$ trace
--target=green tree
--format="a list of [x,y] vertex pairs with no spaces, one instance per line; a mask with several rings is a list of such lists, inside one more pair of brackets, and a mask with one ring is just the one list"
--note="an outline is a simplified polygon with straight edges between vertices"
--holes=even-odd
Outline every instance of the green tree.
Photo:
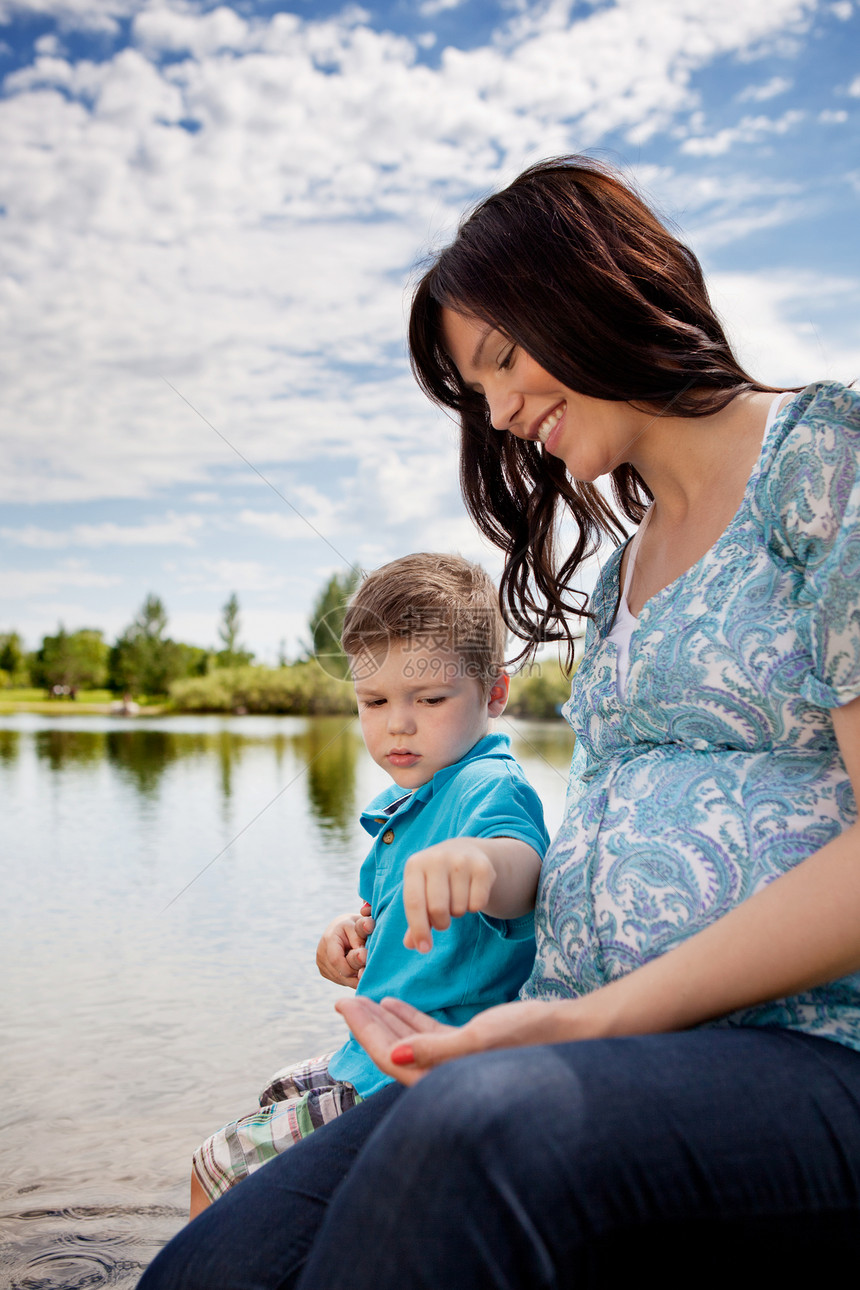
[[240,628],[239,603],[237,595],[233,591],[222,609],[222,624],[219,628],[218,634],[224,644],[224,652],[232,655],[237,646]]
[[175,648],[179,651],[178,660],[181,666],[179,678],[192,677],[204,677],[209,673],[213,664],[213,656],[211,651],[202,647],[181,642],[177,642]]
[[132,629],[136,628],[143,636],[154,641],[161,641],[167,628],[168,616],[163,603],[158,596],[150,593],[145,600],[137,616],[132,624]]
[[26,652],[24,650],[20,635],[15,631],[0,633],[0,669],[8,675],[8,684],[15,686],[27,686],[30,681],[30,674]]
[[242,649],[238,642],[241,629],[239,603],[237,595],[234,591],[222,609],[222,621],[218,631],[219,636],[224,644],[224,648],[217,653],[217,666],[222,667],[230,667],[250,664],[254,656],[252,652]]
[[349,671],[347,661],[341,645],[341,637],[347,602],[357,587],[360,579],[360,570],[355,566],[344,573],[332,575],[315,600],[308,623],[311,637],[309,655],[317,660],[330,675],[347,677]]
[[44,636],[40,649],[36,653],[35,679],[49,689],[55,686],[101,688],[107,680],[109,650],[100,630],[82,629],[69,634],[61,624],[55,636]]
[[123,692],[151,695],[166,693],[171,683],[186,674],[184,668],[188,660],[185,647],[165,636],[168,619],[166,610],[159,596],[149,594],[136,617],[117,640],[110,653],[109,674],[111,688]]

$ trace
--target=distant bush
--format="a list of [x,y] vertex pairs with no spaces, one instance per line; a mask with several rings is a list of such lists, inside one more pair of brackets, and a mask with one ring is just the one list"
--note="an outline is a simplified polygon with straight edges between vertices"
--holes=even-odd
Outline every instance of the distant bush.
[[[312,660],[277,668],[249,665],[232,668],[219,668],[208,675],[177,680],[170,686],[169,699],[171,708],[179,712],[305,715],[329,715],[355,713],[356,707],[352,686],[335,679]],[[553,719],[569,695],[571,682],[554,659],[544,659],[531,665],[512,678],[508,714],[517,717],[536,719]]]
[[570,694],[572,676],[564,673],[557,660],[544,658],[528,665],[511,679],[510,697],[506,712],[510,716],[535,719],[549,719],[557,716],[560,706],[566,701]]
[[352,685],[332,679],[316,662],[310,661],[279,668],[270,668],[250,665],[233,668],[220,668],[204,677],[194,677],[176,681],[170,687],[170,704],[175,711],[197,712],[302,715],[328,715],[354,713],[356,709]]

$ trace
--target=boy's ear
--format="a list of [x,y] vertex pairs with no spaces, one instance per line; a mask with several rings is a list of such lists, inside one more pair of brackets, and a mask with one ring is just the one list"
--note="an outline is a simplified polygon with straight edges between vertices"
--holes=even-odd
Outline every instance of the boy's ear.
[[490,717],[498,717],[503,712],[508,700],[510,681],[510,677],[503,672],[495,680],[490,690],[488,700],[488,711]]

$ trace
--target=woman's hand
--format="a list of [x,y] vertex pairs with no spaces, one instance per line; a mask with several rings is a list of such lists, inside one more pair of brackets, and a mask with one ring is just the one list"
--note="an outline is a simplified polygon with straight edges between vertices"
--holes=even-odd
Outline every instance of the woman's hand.
[[380,1003],[361,997],[339,1001],[336,1005],[355,1037],[379,1068],[406,1085],[412,1085],[436,1065],[466,1055],[498,1048],[535,1045],[588,1037],[589,1023],[579,1001],[527,1001],[502,1004],[478,1014],[462,1027],[444,1025],[399,999],[387,998]]
[[336,984],[355,989],[365,967],[367,954],[365,942],[374,930],[375,922],[370,916],[370,905],[365,902],[359,914],[344,915],[330,923],[323,933],[316,952],[316,962],[321,975]]

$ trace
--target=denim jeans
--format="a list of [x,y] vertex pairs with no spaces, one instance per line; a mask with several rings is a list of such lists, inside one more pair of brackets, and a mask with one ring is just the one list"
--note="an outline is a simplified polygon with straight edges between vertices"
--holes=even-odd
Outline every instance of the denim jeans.
[[660,1286],[697,1286],[728,1277],[731,1290],[765,1280],[792,1286],[809,1276],[835,1277],[843,1259],[860,1260],[860,1054],[831,1042],[783,1030],[713,1028],[675,1034],[622,1038],[493,1052],[453,1062],[433,1072],[410,1091],[387,1088],[257,1172],[216,1203],[163,1250],[141,1282],[141,1290],[404,1290],[559,1290],[581,1286],[612,1290],[625,1277],[658,1279]]

